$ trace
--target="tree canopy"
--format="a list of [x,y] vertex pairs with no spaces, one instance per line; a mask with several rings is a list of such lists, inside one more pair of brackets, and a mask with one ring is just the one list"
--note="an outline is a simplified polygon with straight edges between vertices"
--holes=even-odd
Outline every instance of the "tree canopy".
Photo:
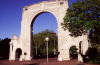
[[10,47],[9,43],[11,40],[12,39],[6,38],[1,40],[0,41],[0,58],[1,56],[0,60],[5,60],[9,59],[9,51]]
[[[88,29],[90,32],[89,39],[91,39],[91,42],[97,43],[98,41],[100,43],[99,39],[100,41],[100,32],[99,34],[100,30],[100,0],[76,0],[78,1],[74,3],[73,1],[72,6],[69,7],[66,12],[67,12],[64,18],[63,30],[64,29],[68,29],[71,34],[69,35],[77,37],[78,36],[82,35],[84,33],[85,35]],[[94,39],[95,37],[95,41]]]
[[[48,52],[49,54],[53,54],[54,51],[51,50],[54,50],[55,47],[57,50],[58,41],[57,43],[58,39],[58,38],[55,34],[54,36],[54,32],[51,30],[46,30],[44,31],[43,31],[33,35],[33,53],[37,53],[35,52],[36,46],[36,42],[37,44],[37,46],[38,52],[36,52],[40,55],[43,54],[41,55],[46,55],[47,51],[46,49],[47,49],[46,45],[47,43],[45,40],[46,37],[50,38],[49,39],[48,44]],[[54,38],[55,40],[55,46],[54,43]]]

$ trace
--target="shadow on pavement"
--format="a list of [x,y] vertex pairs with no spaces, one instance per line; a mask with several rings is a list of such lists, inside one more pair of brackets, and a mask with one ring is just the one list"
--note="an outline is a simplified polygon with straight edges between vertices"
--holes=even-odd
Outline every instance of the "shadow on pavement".
[[41,65],[38,63],[32,63],[30,64],[23,64],[26,65]]
[[83,64],[79,64],[81,63],[77,64],[78,65],[85,65]]
[[40,65],[37,63],[33,63],[35,64],[23,64],[26,65]]

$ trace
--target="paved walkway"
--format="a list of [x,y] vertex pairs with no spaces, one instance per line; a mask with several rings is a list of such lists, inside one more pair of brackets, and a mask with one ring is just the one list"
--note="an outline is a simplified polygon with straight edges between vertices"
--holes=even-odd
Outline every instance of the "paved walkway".
[[[98,65],[98,64],[89,64],[89,63],[79,63],[77,62],[77,59],[73,59],[73,60],[67,60],[67,61],[57,61],[57,58],[49,58],[49,60],[48,60],[49,62],[47,62],[47,59],[45,58],[44,59],[35,59],[35,60],[30,60],[30,61],[18,61],[18,60],[12,61],[11,62],[9,60],[0,60],[0,65]],[[100,65],[100,64],[99,64]]]

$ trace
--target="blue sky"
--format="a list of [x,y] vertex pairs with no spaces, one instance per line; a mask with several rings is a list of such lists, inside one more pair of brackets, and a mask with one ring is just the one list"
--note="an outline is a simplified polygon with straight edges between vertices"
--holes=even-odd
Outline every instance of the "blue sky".
[[[22,14],[23,12],[22,11],[24,6],[30,5],[36,3],[43,1],[48,1],[46,0],[0,0],[0,37],[1,39],[8,38],[12,38],[15,33],[18,37],[20,37],[21,29]],[[58,32],[56,28],[57,28],[57,23],[56,19],[54,15],[50,13],[42,13],[44,14],[40,14],[36,19],[33,26],[33,30],[34,30],[33,34],[35,34],[39,32],[46,30],[44,29],[54,30],[54,32],[58,34]],[[70,6],[72,2],[76,2],[78,0],[69,0],[69,4]]]

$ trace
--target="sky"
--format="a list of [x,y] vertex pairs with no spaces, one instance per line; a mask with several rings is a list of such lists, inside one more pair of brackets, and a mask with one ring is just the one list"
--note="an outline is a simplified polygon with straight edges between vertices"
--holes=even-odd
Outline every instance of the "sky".
[[[47,0],[0,0],[0,39],[9,38],[11,39],[15,33],[17,37],[20,37],[21,29],[21,23],[22,19],[23,7],[26,6],[40,2],[45,1],[49,1]],[[57,27],[57,21],[54,15],[50,13],[42,13],[44,14],[40,14],[36,19],[33,26],[33,32],[34,30],[33,34],[37,34],[37,33],[45,30],[46,29],[52,30],[57,34],[58,34]],[[69,5],[71,5],[72,2],[76,2],[78,0],[67,0],[69,1]]]

